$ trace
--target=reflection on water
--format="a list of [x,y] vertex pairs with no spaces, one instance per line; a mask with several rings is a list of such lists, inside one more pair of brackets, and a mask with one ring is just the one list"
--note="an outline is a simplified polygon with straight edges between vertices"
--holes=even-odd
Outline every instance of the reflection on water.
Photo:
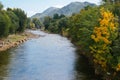
[[8,75],[8,71],[7,70],[9,66],[10,60],[10,55],[6,50],[5,52],[1,52],[0,55],[0,80],[2,80]]
[[[77,58],[75,68],[76,72],[75,76],[75,80],[100,80],[100,79],[96,77],[94,73],[94,69],[92,67],[89,63],[86,57],[85,57],[81,55],[82,56],[78,55],[80,57]],[[81,65],[82,65],[82,66],[81,67]]]
[[76,58],[75,49],[75,48],[71,42],[65,38],[55,34],[49,34],[39,31],[30,31],[36,34],[44,35],[44,37],[42,37],[35,39],[30,40],[26,42],[15,48],[5,52],[0,53],[0,80],[90,80],[89,78],[93,79],[90,76],[94,73],[90,73],[91,71],[92,70],[87,68],[90,68],[85,66],[88,66],[86,62],[83,57]]

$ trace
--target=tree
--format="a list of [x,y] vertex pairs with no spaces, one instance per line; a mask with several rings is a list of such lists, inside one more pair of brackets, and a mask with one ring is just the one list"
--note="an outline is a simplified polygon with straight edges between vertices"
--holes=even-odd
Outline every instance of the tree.
[[32,21],[34,23],[36,28],[41,28],[42,25],[41,24],[40,20],[36,18],[33,18]]
[[120,3],[120,0],[101,0],[104,2],[111,4]]
[[58,31],[61,35],[62,33],[62,31],[65,27],[66,29],[68,25],[68,18],[67,17],[63,17],[65,18],[61,18],[58,22],[58,26],[57,24],[58,28]]
[[59,19],[60,18],[58,14],[57,13],[53,15],[53,19]]
[[26,28],[30,28],[30,24],[31,20],[30,18],[27,18],[27,23]]
[[[109,11],[104,9],[105,8],[101,8],[101,18],[98,20],[100,20],[99,22],[100,26],[94,28],[93,33],[91,36],[92,40],[93,38],[94,44],[93,42],[92,46],[90,46],[92,56],[93,54],[94,59],[94,63],[98,65],[96,66],[98,66],[102,67],[99,72],[102,71],[106,72],[109,71],[109,67],[112,68],[116,66],[117,62],[115,63],[111,62],[116,59],[114,58],[113,57],[114,54],[111,53],[111,46],[113,42],[116,38],[118,34],[117,29],[118,31],[118,26],[116,20],[116,19],[113,14]],[[102,69],[104,70],[101,70]]]
[[0,10],[4,9],[3,8],[3,6],[1,2],[0,3]]
[[19,26],[19,18],[14,14],[16,13],[12,12],[12,9],[8,8],[7,11],[7,15],[9,16],[11,23],[9,30],[9,33],[13,33],[11,34],[16,33],[17,30]]
[[[91,41],[90,35],[92,34],[92,30],[93,30],[95,25],[96,27],[99,23],[98,24],[98,20],[100,16],[99,8],[95,7],[93,8],[91,8],[87,10],[83,10],[78,14],[76,14],[69,18],[68,24],[69,24],[68,30],[69,34],[69,37],[71,37],[72,41],[76,43],[77,45],[81,46],[82,51],[86,51],[84,52],[89,53],[89,49],[90,51],[89,46],[90,45],[92,44],[92,39]],[[89,55],[88,53],[87,55]]]
[[59,17],[60,19],[65,17],[64,13],[63,15],[62,13]]
[[58,26],[58,21],[57,20],[55,21],[50,23],[49,27],[48,28],[49,31],[53,33],[59,33]]
[[19,19],[19,26],[17,30],[19,32],[24,32],[25,29],[27,24],[27,16],[24,11],[18,8],[14,8],[16,9],[13,9],[13,11],[17,16]]
[[9,33],[10,22],[10,18],[8,16],[5,11],[1,11],[3,12],[0,12],[0,37],[7,37]]
[[47,30],[50,25],[51,21],[51,18],[48,16],[47,15],[44,19],[44,22],[43,23],[45,27],[45,30]]

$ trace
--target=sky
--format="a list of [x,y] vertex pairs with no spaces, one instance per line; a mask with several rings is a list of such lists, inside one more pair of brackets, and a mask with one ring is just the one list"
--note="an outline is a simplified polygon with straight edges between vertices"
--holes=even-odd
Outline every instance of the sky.
[[40,13],[47,9],[47,8],[52,7],[56,7],[60,8],[72,2],[77,2],[75,1],[80,2],[84,2],[85,1],[97,4],[101,4],[100,3],[101,0],[0,0],[0,1],[4,6],[5,9],[9,7],[12,8],[20,8],[25,11],[28,17],[29,17],[37,13]]

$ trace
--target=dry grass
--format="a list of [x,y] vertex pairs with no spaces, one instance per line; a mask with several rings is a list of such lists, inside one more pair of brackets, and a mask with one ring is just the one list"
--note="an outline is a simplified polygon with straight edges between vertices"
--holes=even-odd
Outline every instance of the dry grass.
[[5,43],[7,41],[12,42],[16,42],[23,39],[27,38],[27,36],[23,35],[15,34],[17,35],[10,35],[5,39]]
[[36,35],[29,32],[24,32],[26,33],[16,34],[10,35],[6,38],[4,38],[0,40],[1,42],[0,46],[1,44],[0,49],[0,51],[4,51],[11,48],[12,47],[14,47],[22,43],[28,39],[31,38],[36,38],[40,36],[38,35]]

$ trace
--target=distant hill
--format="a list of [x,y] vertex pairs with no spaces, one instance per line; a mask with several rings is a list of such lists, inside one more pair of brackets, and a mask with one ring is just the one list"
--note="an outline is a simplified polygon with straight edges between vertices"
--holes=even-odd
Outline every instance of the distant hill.
[[70,16],[74,13],[79,13],[81,9],[82,9],[87,6],[95,6],[95,4],[87,2],[73,2],[61,8],[51,7],[47,9],[43,12],[41,13],[37,13],[34,15],[30,17],[33,18],[37,18],[41,19],[45,17],[46,16],[50,16],[51,17],[56,13],[60,15],[61,14],[63,14],[67,16]]

